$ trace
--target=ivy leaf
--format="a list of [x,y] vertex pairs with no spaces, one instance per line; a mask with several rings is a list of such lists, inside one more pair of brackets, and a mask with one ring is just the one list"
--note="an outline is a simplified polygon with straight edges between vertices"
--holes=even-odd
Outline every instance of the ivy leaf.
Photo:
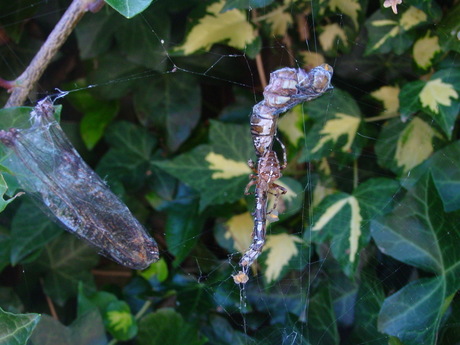
[[157,140],[144,128],[128,122],[121,121],[113,124],[107,129],[105,136],[107,141],[111,147],[110,149],[100,161],[97,170],[100,176],[107,176],[109,180],[117,180],[122,181],[132,188],[138,188],[143,185],[150,171],[150,160]]
[[336,23],[331,24],[322,26],[322,30],[319,36],[319,41],[322,47],[325,52],[330,52],[337,48],[337,41],[340,40],[343,45],[348,46],[348,39],[345,30]]
[[458,19],[460,15],[460,4],[457,3],[449,9],[437,27],[438,36],[444,38],[439,42],[445,52],[451,50],[460,53],[460,43],[457,35],[460,30],[460,22]]
[[460,110],[460,71],[453,69],[447,69],[445,70],[440,70],[432,75],[428,82],[421,81],[417,81],[404,85],[399,96],[401,106],[400,111],[403,118],[408,117],[412,114],[418,111],[423,111],[432,117],[441,128],[450,140],[453,130],[455,121]]
[[41,316],[38,314],[15,314],[7,312],[0,308],[0,344],[11,345],[21,345],[26,344],[32,332],[36,326],[39,321]]
[[346,15],[351,18],[356,30],[358,27],[358,15],[362,10],[361,5],[359,0],[344,0],[346,1],[338,0],[329,0],[328,5],[331,11],[345,14]]
[[5,194],[8,189],[8,187],[4,178],[2,174],[0,174],[0,212],[1,212],[5,209],[7,205],[13,201],[14,201],[14,199],[22,194],[23,193],[19,193],[14,196],[13,197],[6,200],[4,198]]
[[366,271],[359,277],[361,279],[357,296],[354,308],[355,314],[352,343],[356,344],[369,341],[370,340],[377,345],[389,345],[388,338],[382,335],[377,329],[378,315],[385,297],[382,284],[375,276],[375,273]]
[[259,8],[269,6],[272,2],[273,4],[274,0],[225,0],[225,4],[221,12],[223,12],[234,9],[244,9]]
[[460,212],[444,213],[441,200],[438,194],[430,174],[425,174],[389,214],[372,220],[371,232],[376,244],[383,253],[405,263],[434,274],[433,277],[416,280],[407,285],[384,301],[379,317],[379,330],[387,334],[399,337],[404,344],[411,345],[423,343],[434,344],[439,330],[440,321],[451,296],[460,288],[459,273],[460,253],[455,245],[460,242],[460,228],[458,224]]
[[87,286],[93,286],[93,279],[89,270],[95,266],[100,259],[93,249],[73,235],[64,233],[46,246],[40,258],[31,265],[31,269],[37,270],[45,273],[44,284],[44,292],[53,299],[58,305],[62,306],[68,298],[77,294],[78,283],[81,281]]
[[442,52],[439,42],[439,36],[431,36],[429,31],[425,36],[421,38],[416,41],[413,47],[413,57],[416,64],[420,69],[425,70],[429,69],[432,65],[433,61],[436,56]]
[[458,182],[460,179],[460,165],[458,159],[460,156],[460,140],[444,147],[435,153],[423,164],[414,169],[411,173],[410,178],[404,179],[403,182],[404,187],[411,188],[425,173],[430,172],[441,199],[443,203],[445,212],[452,212],[460,209],[460,187]]
[[[118,44],[119,48],[128,61],[151,69],[156,71],[163,72],[167,66],[167,55],[165,43],[170,41],[171,21],[168,13],[158,6],[153,6],[142,13],[142,16],[138,16],[132,19],[121,19],[116,23],[117,29],[114,37]],[[146,83],[142,81],[140,84],[146,87]],[[152,36],[152,31],[156,33]]]
[[267,234],[266,243],[263,249],[263,253],[261,256],[261,260],[263,263],[263,273],[267,284],[270,284],[281,279],[292,267],[292,264],[295,263],[295,267],[299,269],[299,255],[303,255],[307,249],[307,245],[302,239],[297,236],[284,233],[268,235]]
[[119,300],[110,302],[106,308],[103,316],[105,325],[110,334],[115,338],[119,340],[124,341],[131,339],[136,335],[138,330],[136,321],[133,316],[130,309],[129,305],[124,301],[117,301]]
[[332,306],[332,302],[329,287],[327,286],[321,288],[318,292],[313,295],[310,301],[308,317],[308,338],[311,344],[321,344],[321,343],[334,345],[338,345],[340,341],[337,325],[337,319]]
[[379,10],[366,21],[366,25],[369,35],[369,40],[366,49],[366,55],[378,53],[385,54],[391,51],[399,55],[403,53],[412,45],[413,41],[412,33],[415,28],[427,22],[428,18],[427,14],[421,10],[413,6],[409,6],[407,10],[396,18],[390,11]]
[[210,131],[210,145],[202,145],[169,161],[153,161],[152,164],[174,176],[200,193],[200,211],[211,204],[230,203],[240,199],[243,195],[244,189],[248,181],[248,176],[251,171],[247,165],[247,159],[253,155],[252,143],[247,126],[221,123],[212,120]]
[[37,207],[37,205],[26,198],[17,211],[13,219],[11,227],[11,256],[10,258],[12,266],[18,263],[35,250],[40,249],[59,235],[63,233],[62,229],[43,213],[41,209]]
[[[112,10],[102,10],[87,16],[83,16],[75,29],[75,32],[78,44],[79,53],[81,59],[90,59],[101,55],[109,49],[112,43],[113,35],[119,23],[120,17]],[[80,90],[77,94],[85,90]]]
[[118,12],[127,18],[131,18],[138,14],[142,12],[151,4],[153,0],[104,0],[108,4]]
[[169,308],[163,308],[153,313],[149,314],[140,321],[139,326],[139,334],[136,342],[140,345],[162,345],[166,344],[171,345],[181,345],[185,344],[192,345],[201,345],[206,343],[206,339],[202,338],[198,333],[198,330],[194,328],[191,324],[185,321],[180,314]]
[[168,215],[168,219],[166,225],[166,240],[168,247],[168,251],[176,257],[172,265],[176,267],[180,265],[198,241],[206,217],[199,215],[199,206],[197,200],[182,200],[173,204],[167,209]]
[[[137,115],[141,122],[146,127],[153,126],[159,130],[164,130],[167,134],[167,145],[173,151],[177,150],[180,145],[187,139],[198,122],[201,112],[201,95],[200,86],[197,79],[190,74],[182,73],[159,75],[151,82],[139,89],[134,96],[134,103]],[[152,100],[153,94],[157,96]]]
[[97,310],[93,310],[78,317],[71,325],[67,327],[48,315],[43,315],[31,338],[31,345],[85,345],[89,344],[94,345],[106,345],[107,341],[104,328],[101,317]]
[[253,227],[253,219],[249,211],[244,213],[233,216],[224,223],[215,228],[215,237],[220,246],[224,248],[231,253],[235,250],[242,254],[249,248],[252,239],[251,235]]
[[198,20],[198,21],[190,30],[183,44],[174,48],[175,52],[185,55],[189,55],[202,50],[207,51],[211,48],[213,44],[223,42],[230,46],[241,50],[245,49],[248,45],[254,44],[257,36],[256,31],[247,20],[246,14],[236,9],[229,10],[222,13],[225,4],[224,0],[210,4],[206,9],[206,15]]
[[399,99],[398,97],[401,89],[397,86],[383,86],[378,89],[372,92],[371,91],[371,96],[383,104],[383,112],[379,115],[384,116],[392,116],[398,114],[399,108]]
[[[327,97],[323,97],[308,103],[304,104],[306,111],[315,121],[313,126],[307,135],[306,142],[306,153],[301,155],[308,161],[313,160],[317,160],[323,157],[329,156],[331,152],[339,151],[347,154],[358,155],[361,149],[362,144],[356,134],[361,123],[361,117],[359,108],[354,100],[350,95],[343,91],[335,89],[333,98]],[[324,113],[326,108],[329,113]]]
[[80,125],[80,133],[86,148],[92,150],[102,137],[106,128],[115,117],[119,110],[119,105],[117,101],[104,101],[97,99],[86,89],[79,92],[69,94],[68,98],[72,105],[84,115]]
[[407,173],[430,157],[438,143],[443,141],[442,135],[431,126],[417,116],[410,121],[405,123],[398,119],[393,119],[386,124],[380,134],[375,146],[378,161],[381,166],[389,169],[399,175],[407,174]]
[[359,261],[360,250],[365,247],[369,241],[369,221],[377,215],[387,212],[392,203],[393,197],[400,187],[396,181],[388,179],[376,178],[367,181],[359,185],[354,191],[352,195],[344,193],[338,193],[330,195],[323,199],[314,212],[314,218],[311,227],[304,235],[304,239],[320,243],[330,240],[332,253],[341,265],[347,275],[352,276]]
[[290,5],[286,4],[285,5],[279,6],[275,9],[268,13],[261,16],[257,18],[257,21],[265,21],[269,24],[271,31],[272,36],[283,36],[286,34],[288,27],[292,26],[293,20],[292,15],[286,11]]

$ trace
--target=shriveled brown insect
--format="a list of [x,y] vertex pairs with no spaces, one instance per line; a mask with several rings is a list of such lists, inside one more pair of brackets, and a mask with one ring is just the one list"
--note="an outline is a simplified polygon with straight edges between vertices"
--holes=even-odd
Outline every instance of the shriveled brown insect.
[[278,70],[271,73],[270,78],[270,82],[265,88],[264,93],[264,100],[254,106],[250,121],[252,137],[257,157],[262,157],[266,150],[271,150],[276,131],[276,123],[279,115],[285,112],[300,103],[312,100],[319,97],[327,91],[332,89],[331,80],[333,73],[333,68],[326,63],[307,72],[302,69],[284,68]]
[[38,103],[31,114],[32,126],[27,129],[11,129],[7,131],[0,131],[0,141],[10,149],[8,157],[3,162],[15,175],[25,191],[32,195],[42,209],[60,225],[70,232],[97,247],[100,253],[125,266],[135,269],[143,269],[159,259],[159,251],[156,243],[147,233],[143,226],[137,221],[123,202],[111,192],[106,184],[84,161],[69,141],[54,117],[54,107],[50,99],[46,98]]

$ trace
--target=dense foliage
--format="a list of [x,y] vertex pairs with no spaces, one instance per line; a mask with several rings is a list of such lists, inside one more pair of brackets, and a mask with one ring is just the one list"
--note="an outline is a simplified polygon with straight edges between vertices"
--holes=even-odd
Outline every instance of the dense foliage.
[[[162,259],[144,271],[130,271],[98,255],[91,247],[57,227],[24,195],[11,199],[19,190],[13,172],[3,171],[0,181],[0,270],[0,344],[170,344],[457,344],[460,340],[460,304],[456,293],[460,288],[460,154],[457,123],[460,106],[460,1],[403,0],[395,13],[380,2],[361,0],[331,0],[315,1],[267,0],[175,1],[109,0],[99,12],[85,15],[36,88],[37,100],[58,89],[72,91],[62,100],[61,123],[79,152],[130,208],[160,244]],[[278,134],[287,147],[288,166],[280,183],[289,190],[280,203],[280,220],[270,225],[265,249],[245,286],[236,285],[231,276],[238,271],[238,260],[251,242],[253,197],[242,195],[250,172],[247,160],[255,157],[247,122],[253,105],[260,100],[265,76],[283,66],[310,68],[326,62],[334,67],[333,90],[317,100],[298,106],[280,119]],[[19,76],[70,2],[20,0],[0,3],[0,78],[11,79]],[[30,106],[0,110],[0,129],[27,126]],[[1,91],[2,105],[9,94]]]

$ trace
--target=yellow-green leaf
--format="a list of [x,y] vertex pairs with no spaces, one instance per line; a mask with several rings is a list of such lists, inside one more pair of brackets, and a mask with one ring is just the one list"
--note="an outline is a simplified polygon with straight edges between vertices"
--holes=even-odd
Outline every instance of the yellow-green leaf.
[[349,249],[348,253],[350,262],[353,263],[355,259],[358,249],[359,241],[361,234],[361,226],[362,218],[360,214],[360,207],[357,199],[353,195],[339,200],[328,208],[316,222],[312,228],[312,231],[319,231],[329,223],[344,207],[348,205],[351,209],[351,216],[349,222]]
[[210,169],[214,171],[212,175],[212,179],[229,179],[243,175],[248,175],[251,171],[246,162],[237,161],[229,159],[222,155],[211,152],[204,158],[210,165]]
[[443,82],[441,78],[436,78],[438,79],[431,80],[426,83],[419,95],[420,101],[423,107],[427,107],[434,113],[439,113],[439,105],[447,106],[451,105],[451,98],[456,99],[459,97],[457,92],[452,84],[448,84]]
[[278,123],[278,128],[286,137],[291,143],[291,144],[296,145],[299,139],[303,137],[304,134],[302,129],[302,125],[304,117],[306,116],[303,111],[302,105],[298,105],[293,108],[282,117]]
[[322,47],[324,51],[328,51],[332,50],[337,43],[337,38],[341,39],[341,43],[347,46],[347,38],[344,30],[336,23],[323,26],[323,31],[319,36],[319,40]]
[[410,8],[401,15],[400,24],[402,28],[406,31],[410,29],[427,20],[427,14],[421,10],[413,6],[411,6]]
[[419,118],[415,117],[411,122],[401,133],[398,139],[395,157],[398,166],[403,168],[403,172],[407,172],[421,163],[431,155],[433,151],[432,141],[434,137],[441,137],[441,135],[425,122]]
[[441,52],[441,48],[439,45],[439,38],[436,36],[429,37],[431,36],[428,32],[426,36],[416,41],[413,48],[413,54],[414,60],[419,67],[423,69],[426,69],[430,67],[434,58],[437,53]]
[[331,0],[328,5],[331,10],[346,14],[348,16],[352,19],[355,28],[358,28],[358,14],[361,9],[361,6],[358,0]]
[[245,13],[237,9],[230,10],[223,13],[221,11],[225,4],[225,0],[220,2],[214,3],[207,7],[207,15],[200,19],[188,34],[184,43],[173,50],[178,51],[182,51],[186,56],[200,50],[209,50],[214,43],[224,42],[228,45],[238,49],[244,49],[246,46],[254,41],[257,35],[255,30],[247,20]]
[[303,64],[304,66],[309,68],[313,68],[320,65],[326,63],[325,59],[323,55],[319,53],[310,51],[301,51],[300,54],[302,58]]
[[291,235],[284,233],[273,235],[268,235],[264,251],[268,251],[268,254],[265,263],[267,267],[264,273],[267,283],[275,281],[280,277],[283,267],[287,265],[292,258],[298,255],[298,249],[295,243],[301,243],[304,241],[295,235]]
[[397,86],[383,86],[370,94],[372,97],[382,102],[384,107],[384,111],[380,114],[385,116],[387,115],[391,116],[397,113],[399,108],[399,97],[400,88]]
[[270,26],[271,30],[271,34],[277,36],[283,36],[286,34],[288,27],[292,25],[293,21],[291,14],[284,11],[292,5],[290,3],[285,5],[281,6],[266,14],[257,18],[257,21],[261,21],[265,20]]
[[348,152],[351,148],[353,142],[361,120],[360,118],[341,113],[336,113],[335,115],[336,117],[328,121],[320,132],[321,138],[315,147],[311,150],[312,154],[316,152],[324,146],[326,142],[330,141],[337,142],[339,138],[343,135],[347,135],[347,141],[345,145],[340,149],[344,152]]
[[252,217],[249,212],[247,212],[242,214],[234,216],[227,221],[225,225],[227,230],[224,236],[227,239],[232,238],[234,243],[234,248],[241,253],[244,253],[249,247],[251,243],[252,239],[251,235],[253,227],[253,221]]
[[126,332],[129,328],[131,326],[132,322],[131,314],[129,312],[123,311],[110,311],[107,313],[107,317],[109,321],[111,326],[115,331],[119,331]]

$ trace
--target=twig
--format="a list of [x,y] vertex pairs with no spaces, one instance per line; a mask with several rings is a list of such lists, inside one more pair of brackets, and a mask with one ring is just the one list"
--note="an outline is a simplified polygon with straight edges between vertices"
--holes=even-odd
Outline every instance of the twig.
[[84,14],[88,10],[93,11],[97,11],[100,7],[101,0],[73,0],[73,1],[60,20],[56,25],[27,68],[17,79],[12,82],[13,85],[10,90],[12,90],[11,95],[6,103],[5,108],[23,105],[25,101],[36,82],[37,82],[52,59],[71,33]]
[[[266,77],[261,54],[260,51],[256,56],[256,64],[262,88],[264,88],[268,85]],[[257,35],[259,31],[259,28],[258,30],[259,25],[257,22],[257,11],[253,9],[251,12],[252,20],[257,26]]]
[[[59,319],[55,308],[53,303],[51,299],[48,295],[45,294],[45,296],[50,312],[51,316],[56,320],[59,321]],[[40,282],[42,286],[42,288],[44,288],[44,284],[43,279],[40,279]]]

